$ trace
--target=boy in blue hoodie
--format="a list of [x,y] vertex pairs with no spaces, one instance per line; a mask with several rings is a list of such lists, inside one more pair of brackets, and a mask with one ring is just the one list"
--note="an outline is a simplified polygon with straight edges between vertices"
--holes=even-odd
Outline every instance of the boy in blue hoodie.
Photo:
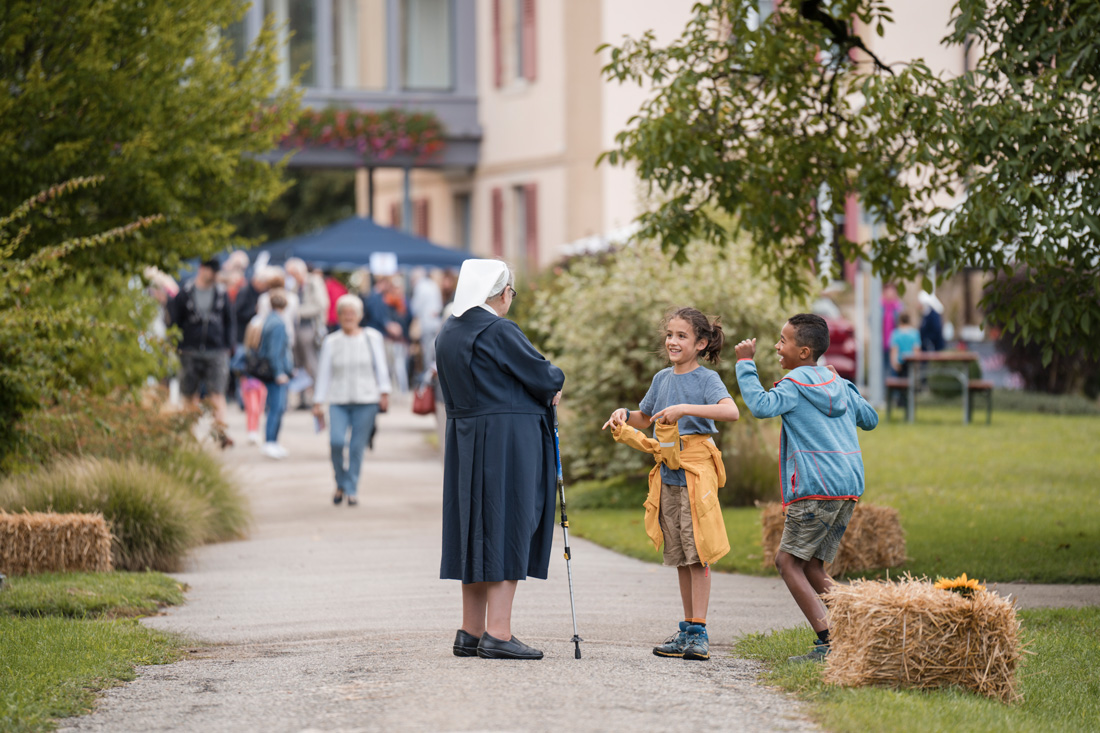
[[831,589],[833,582],[824,569],[824,563],[833,561],[856,502],[864,491],[864,473],[856,426],[869,431],[878,425],[878,414],[862,397],[853,384],[839,377],[831,367],[817,367],[817,361],[829,346],[829,329],[823,318],[812,314],[797,314],[785,323],[776,347],[781,367],[790,372],[769,391],[762,388],[754,361],[756,338],[736,344],[736,374],[741,394],[752,414],[758,418],[781,416],[780,461],[782,497],[786,515],[784,533],[774,562],[791,594],[818,636],[809,654],[789,658],[794,662],[823,661],[829,650],[829,633],[825,608],[819,596]]

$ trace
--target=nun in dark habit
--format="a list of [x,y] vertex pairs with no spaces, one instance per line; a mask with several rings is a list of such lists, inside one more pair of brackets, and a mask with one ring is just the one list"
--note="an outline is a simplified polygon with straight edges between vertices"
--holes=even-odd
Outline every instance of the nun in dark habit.
[[565,374],[537,351],[516,324],[505,317],[515,297],[514,275],[506,263],[496,260],[467,260],[461,267],[452,313],[437,336],[437,369],[446,412],[441,578],[462,581],[462,626],[457,632],[452,652],[457,656],[503,659],[541,659],[544,653],[521,642],[511,632],[511,610],[519,579],[547,577],[554,525],[556,466],[552,410],[559,400]]

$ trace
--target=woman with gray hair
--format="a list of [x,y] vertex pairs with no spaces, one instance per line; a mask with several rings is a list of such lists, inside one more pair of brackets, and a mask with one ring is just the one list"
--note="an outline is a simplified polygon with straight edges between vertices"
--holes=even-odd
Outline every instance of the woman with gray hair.
[[357,505],[357,489],[364,451],[373,431],[377,414],[387,409],[391,388],[382,335],[374,329],[360,327],[363,311],[362,301],[358,296],[349,294],[338,298],[336,306],[340,329],[328,335],[323,342],[318,363],[313,406],[314,415],[323,423],[325,402],[329,403],[329,423],[331,457],[337,486],[332,503],[339,505],[346,497],[349,508]]
[[461,269],[451,318],[443,324],[436,342],[437,368],[447,415],[445,447],[441,578],[462,581],[462,626],[457,632],[452,651],[457,656],[502,659],[542,659],[543,653],[521,642],[511,632],[510,617],[518,581],[529,576],[546,579],[554,525],[556,466],[552,408],[559,402],[564,373],[538,353],[517,325],[505,317],[516,295],[513,273],[505,263],[495,260],[466,260]]

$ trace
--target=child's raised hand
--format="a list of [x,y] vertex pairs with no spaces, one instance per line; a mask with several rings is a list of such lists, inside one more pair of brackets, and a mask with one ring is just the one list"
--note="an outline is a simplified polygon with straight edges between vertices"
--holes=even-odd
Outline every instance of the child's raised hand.
[[756,343],[756,339],[754,338],[740,341],[734,348],[735,354],[738,359],[751,359],[755,356]]
[[628,411],[624,408],[618,408],[613,412],[609,418],[604,424],[601,429],[602,430],[606,429],[610,426],[614,429],[626,423]]

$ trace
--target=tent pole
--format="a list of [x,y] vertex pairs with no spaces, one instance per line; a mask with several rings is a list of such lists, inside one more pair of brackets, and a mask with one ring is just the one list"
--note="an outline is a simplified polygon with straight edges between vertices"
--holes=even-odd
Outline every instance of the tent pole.
[[374,167],[367,167],[367,174],[368,217],[371,221],[375,221],[375,213],[374,209],[375,203],[374,178]]

